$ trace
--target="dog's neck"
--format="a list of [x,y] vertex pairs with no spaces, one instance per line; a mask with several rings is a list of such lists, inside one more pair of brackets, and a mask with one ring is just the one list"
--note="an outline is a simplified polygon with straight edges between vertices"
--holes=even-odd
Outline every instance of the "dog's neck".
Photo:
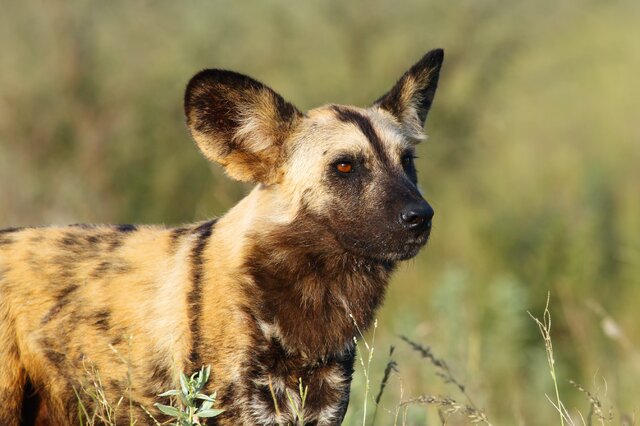
[[[352,255],[342,248],[331,233],[311,214],[299,211],[292,220],[271,223],[266,226],[249,226],[243,239],[241,274],[247,278],[259,301],[252,307],[253,315],[270,330],[274,330],[286,350],[315,358],[339,353],[351,346],[358,328],[363,331],[371,324],[375,311],[382,302],[390,274],[394,268],[394,263],[375,261]],[[276,208],[268,205],[272,200],[254,191],[248,198],[244,213],[254,215],[254,220],[259,221],[259,212],[255,208]],[[247,211],[252,204],[254,209]]]

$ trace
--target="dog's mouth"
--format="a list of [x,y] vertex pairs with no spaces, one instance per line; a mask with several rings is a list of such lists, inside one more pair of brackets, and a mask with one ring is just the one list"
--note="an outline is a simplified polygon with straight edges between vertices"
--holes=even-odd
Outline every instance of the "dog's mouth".
[[378,239],[374,241],[367,242],[362,240],[351,239],[343,240],[342,243],[343,247],[355,255],[367,258],[375,261],[388,262],[394,262],[408,260],[416,256],[423,247],[427,244],[430,234],[430,228],[419,235],[408,238],[401,241],[386,241]]
[[400,249],[389,253],[388,257],[390,261],[391,260],[401,261],[408,260],[416,256],[419,252],[427,243],[430,235],[430,231],[426,231],[426,232],[420,235],[419,237],[410,239],[404,242],[400,248]]

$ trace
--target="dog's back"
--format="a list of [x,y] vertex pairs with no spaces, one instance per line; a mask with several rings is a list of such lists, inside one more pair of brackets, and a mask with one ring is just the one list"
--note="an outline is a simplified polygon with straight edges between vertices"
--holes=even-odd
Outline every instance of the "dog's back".
[[[177,347],[163,334],[174,335],[176,327],[184,326],[180,310],[180,300],[185,294],[183,286],[189,283],[189,272],[184,266],[189,255],[182,247],[183,243],[173,240],[171,230],[147,227],[119,226],[73,226],[56,228],[29,228],[0,231],[0,339],[6,346],[0,352],[3,382],[20,392],[28,376],[53,407],[49,411],[55,413],[68,411],[68,401],[76,399],[69,384],[69,378],[85,378],[88,387],[96,364],[109,380],[101,385],[111,393],[125,395],[129,380],[162,380],[152,384],[153,390],[149,395],[134,395],[136,401],[150,402],[159,389],[171,387],[171,375],[158,376],[156,369],[169,370],[174,363],[170,355]],[[148,375],[128,379],[127,361],[149,360]],[[19,403],[20,397],[6,400],[2,412],[10,415],[18,409],[7,404]],[[187,339],[189,331],[183,330],[182,335]],[[12,424],[8,418],[0,424]]]

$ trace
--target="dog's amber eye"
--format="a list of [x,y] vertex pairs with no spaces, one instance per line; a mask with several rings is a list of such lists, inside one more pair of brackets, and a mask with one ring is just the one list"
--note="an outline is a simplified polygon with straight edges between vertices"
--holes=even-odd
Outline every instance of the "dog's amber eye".
[[352,171],[353,167],[351,163],[347,162],[336,163],[336,168],[339,172],[344,173],[349,173]]

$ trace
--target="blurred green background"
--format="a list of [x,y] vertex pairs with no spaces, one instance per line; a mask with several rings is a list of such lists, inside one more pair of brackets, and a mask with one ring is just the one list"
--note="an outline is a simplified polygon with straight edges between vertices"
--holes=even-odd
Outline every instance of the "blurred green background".
[[[303,110],[330,102],[365,106],[388,89],[405,70],[430,48],[445,47],[446,57],[436,100],[427,123],[428,141],[419,148],[420,185],[437,212],[430,245],[396,274],[379,318],[371,377],[375,395],[390,345],[395,345],[399,372],[392,376],[377,414],[376,425],[392,424],[397,401],[419,395],[447,395],[467,404],[465,397],[435,374],[437,370],[397,337],[402,334],[433,348],[494,424],[558,424],[558,416],[545,394],[555,399],[542,340],[527,310],[540,317],[549,291],[551,295],[552,334],[561,397],[577,424],[590,412],[587,397],[568,382],[572,379],[599,396],[606,414],[611,407],[615,424],[630,422],[640,409],[640,78],[640,1],[411,0],[405,1],[190,1],[43,1],[3,2],[0,27],[0,227],[46,223],[110,222],[175,224],[222,214],[250,189],[234,182],[200,156],[185,130],[181,99],[187,80],[206,66],[233,69],[262,80]],[[406,424],[440,424],[436,406],[411,406]],[[363,375],[358,370],[347,424],[362,424]],[[467,424],[470,419],[452,414],[448,424]]]

